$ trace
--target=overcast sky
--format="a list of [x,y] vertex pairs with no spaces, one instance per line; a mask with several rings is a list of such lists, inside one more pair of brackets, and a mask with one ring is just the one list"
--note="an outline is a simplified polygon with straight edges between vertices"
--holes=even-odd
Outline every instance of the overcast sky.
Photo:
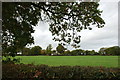
[[[93,27],[93,29],[91,30],[85,30],[81,31],[80,36],[81,34],[81,40],[80,47],[81,45],[80,49],[89,50],[94,50],[98,51],[101,47],[106,47],[117,46],[118,44],[118,2],[117,2],[118,0],[113,1],[115,2],[109,2],[111,1],[107,2],[106,0],[106,2],[102,0],[100,3],[99,9],[102,10],[103,10],[102,17],[104,20],[106,24],[105,25],[103,28],[99,28]],[[58,46],[58,42],[53,41],[52,38],[53,38],[51,32],[49,30],[49,25],[47,23],[43,22],[39,22],[37,26],[33,29],[35,29],[35,32],[32,34],[34,37],[35,44],[33,45],[31,45],[31,47],[40,45],[43,49],[47,49],[45,48],[50,44],[52,44],[54,50],[55,49],[56,49],[57,44]],[[69,50],[73,50],[73,48],[69,46],[68,47]]]

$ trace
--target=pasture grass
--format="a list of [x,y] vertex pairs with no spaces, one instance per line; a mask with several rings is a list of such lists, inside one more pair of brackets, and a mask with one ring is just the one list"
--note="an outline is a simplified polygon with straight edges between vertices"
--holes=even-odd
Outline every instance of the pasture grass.
[[30,64],[32,63],[36,65],[45,64],[51,66],[66,66],[64,65],[73,66],[97,66],[112,67],[118,67],[118,56],[16,56],[16,58],[20,58],[22,60],[19,62],[26,64]]

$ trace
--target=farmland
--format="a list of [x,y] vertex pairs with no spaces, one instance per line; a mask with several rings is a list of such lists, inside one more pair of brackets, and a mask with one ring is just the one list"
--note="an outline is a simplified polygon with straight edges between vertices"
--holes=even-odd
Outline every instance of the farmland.
[[76,65],[79,66],[97,66],[112,67],[118,67],[118,56],[18,56],[15,58],[19,58],[21,59],[20,62],[26,64],[30,64],[32,63],[36,65],[43,64],[45,64],[51,66],[58,66],[62,65],[63,67],[63,65],[76,66]]

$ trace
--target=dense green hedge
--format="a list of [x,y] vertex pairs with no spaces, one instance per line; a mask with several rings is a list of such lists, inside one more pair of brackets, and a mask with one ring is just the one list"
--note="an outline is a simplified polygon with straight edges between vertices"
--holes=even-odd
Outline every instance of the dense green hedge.
[[66,79],[79,80],[84,80],[82,79],[89,80],[120,80],[120,68],[113,68],[97,67],[91,67],[87,66],[89,67],[75,66],[62,66],[52,67],[45,65],[37,65],[37,66],[30,64],[3,64],[2,67],[3,72],[2,70],[2,72],[3,78],[1,79],[8,80],[8,78],[10,78],[14,80],[15,78],[15,80],[19,79],[21,80],[21,78],[28,80],[33,80],[33,77],[36,80],[44,79],[45,80],[53,79],[62,80]]

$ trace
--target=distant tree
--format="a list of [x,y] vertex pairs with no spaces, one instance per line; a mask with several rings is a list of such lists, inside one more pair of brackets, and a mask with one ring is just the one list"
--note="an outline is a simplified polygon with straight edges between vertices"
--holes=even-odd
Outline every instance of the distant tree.
[[100,48],[99,53],[103,55],[103,54],[106,55],[120,55],[120,47],[118,46],[114,46],[112,47],[104,48]]
[[64,46],[60,44],[58,44],[58,46],[56,48],[57,52],[62,54],[62,52],[63,54],[66,49],[65,47],[64,49]]
[[56,50],[52,50],[53,53],[56,53]]
[[105,55],[106,53],[105,49],[106,51],[106,48],[100,48],[99,53],[101,55]]
[[107,55],[119,55],[120,53],[119,54],[120,47],[118,46],[112,46],[114,47],[110,47],[105,50]]
[[77,56],[79,54],[78,50],[72,50],[70,53],[71,56]]
[[64,52],[65,57],[66,56],[70,56],[71,55],[69,50],[65,51]]
[[49,44],[46,49],[46,53],[47,55],[51,55],[52,51],[52,46],[53,45]]
[[52,50],[52,54],[50,55],[57,55],[56,50]]
[[113,52],[115,51],[110,47],[108,48],[106,48],[105,51],[106,55],[110,55],[115,54]]
[[79,50],[79,54],[77,55],[80,55],[84,53],[84,50],[80,49],[77,50]]
[[26,48],[26,47],[22,49],[22,55],[30,55],[31,51],[30,53],[30,48]]
[[31,55],[40,55],[42,53],[40,53],[42,49],[40,46],[35,46],[31,48]]
[[120,55],[120,47],[118,46],[115,47],[116,50],[115,55]]
[[99,52],[95,52],[94,55],[100,55]]
[[90,55],[90,51],[89,50],[85,50],[84,56],[85,55]]
[[91,50],[93,51],[90,51],[90,55],[94,55],[95,54],[95,50]]
[[46,50],[41,50],[41,55],[46,55]]
[[83,54],[83,50],[81,49],[75,49],[77,50],[72,50],[70,53],[71,55],[76,56],[81,55],[82,52]]

